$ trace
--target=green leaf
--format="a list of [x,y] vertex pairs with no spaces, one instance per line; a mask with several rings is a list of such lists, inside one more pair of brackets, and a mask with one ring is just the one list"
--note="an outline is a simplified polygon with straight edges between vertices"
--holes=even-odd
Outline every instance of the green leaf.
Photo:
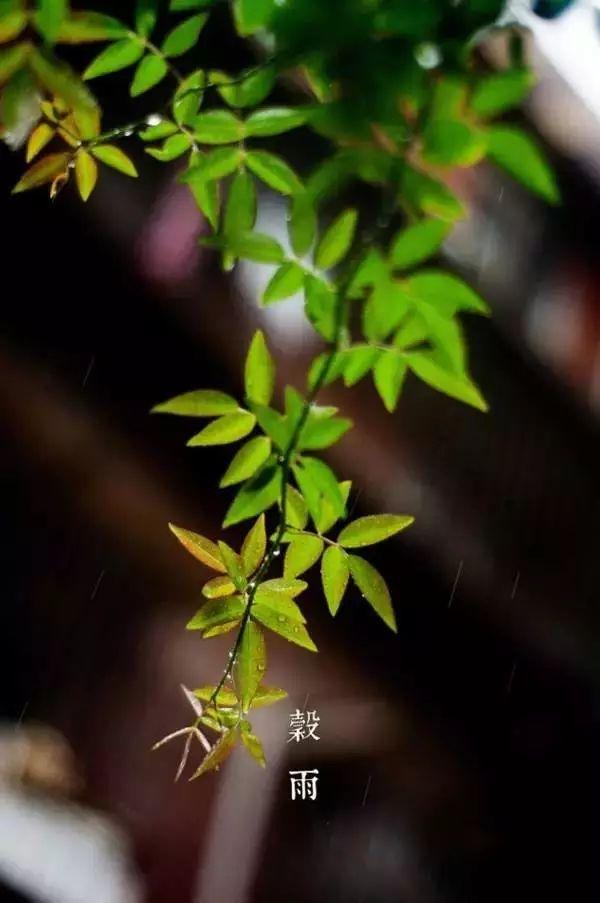
[[221,554],[217,545],[208,539],[200,535],[186,529],[178,527],[170,523],[169,528],[186,550],[194,557],[212,569],[225,574],[226,569],[221,557]]
[[390,251],[390,260],[395,267],[402,268],[412,267],[434,255],[440,248],[449,231],[449,225],[443,221],[431,219],[421,221],[402,230],[395,238]]
[[305,273],[302,267],[294,261],[288,261],[278,268],[269,282],[264,292],[262,300],[263,304],[269,304],[289,297],[297,293],[303,285]]
[[141,41],[130,38],[125,38],[109,45],[92,62],[83,73],[83,78],[87,80],[118,71],[134,64],[143,56],[145,48]]
[[453,316],[456,312],[461,310],[483,314],[489,314],[489,307],[483,299],[461,279],[443,271],[435,270],[429,270],[416,273],[406,279],[405,285],[413,296],[426,302],[436,309],[439,314],[446,316]]
[[262,181],[279,193],[286,195],[291,195],[302,190],[302,183],[296,174],[283,159],[271,153],[264,151],[249,151],[247,157],[247,165]]
[[305,314],[317,332],[328,341],[334,341],[337,327],[337,320],[336,305],[337,297],[335,291],[320,277],[309,275],[305,278]]
[[239,405],[233,397],[217,390],[196,390],[179,395],[155,406],[151,409],[151,413],[166,413],[183,416],[204,417],[218,416],[239,411]]
[[169,162],[183,155],[191,146],[191,138],[186,134],[175,134],[164,141],[162,148],[147,148],[146,153],[161,162]]
[[[318,531],[322,534],[328,532],[337,521],[339,517],[334,506],[328,498],[322,498],[321,511],[318,520],[314,523]],[[343,481],[338,484],[339,490],[345,506],[347,503],[352,484],[351,481]]]
[[290,439],[291,435],[290,425],[286,418],[273,409],[262,405],[252,404],[252,409],[256,416],[260,427],[273,441],[281,451],[285,451]]
[[157,141],[167,137],[169,137],[177,132],[177,126],[169,120],[163,118],[157,125],[151,126],[144,130],[138,133],[141,140],[148,142]]
[[201,157],[197,163],[188,170],[180,177],[180,181],[186,183],[193,181],[199,178],[207,180],[214,179],[220,179],[229,175],[235,171],[243,159],[243,152],[237,147],[226,147],[213,150]]
[[281,593],[293,599],[299,595],[307,589],[308,584],[304,581],[284,576],[284,578],[275,578],[264,581],[261,585],[261,591],[264,592],[266,590],[272,593]]
[[515,69],[486,76],[481,79],[473,91],[470,105],[473,112],[477,115],[483,117],[497,116],[507,110],[517,106],[526,98],[535,82],[534,73],[528,69]]
[[218,182],[214,181],[206,182],[203,178],[189,184],[189,188],[199,209],[214,230],[218,228],[220,202],[219,187]]
[[246,128],[248,136],[255,137],[265,137],[280,134],[303,125],[306,119],[305,113],[300,109],[278,107],[262,108],[249,116],[246,120]]
[[42,35],[49,44],[54,43],[59,33],[61,25],[67,13],[67,4],[66,0],[37,0],[38,11],[36,17],[36,24]]
[[256,232],[245,232],[241,231],[227,235],[226,248],[238,257],[249,259],[256,262],[268,264],[272,263],[277,264],[283,262],[284,258],[283,248],[275,239],[268,235]]
[[247,436],[255,426],[256,418],[252,413],[245,411],[224,415],[206,426],[205,428],[191,438],[186,444],[191,447],[229,444]]
[[552,204],[557,204],[560,199],[560,193],[552,170],[539,148],[529,136],[518,128],[506,126],[493,126],[488,131],[488,151],[490,158],[528,188]]
[[210,599],[215,599],[230,596],[234,594],[236,588],[229,576],[224,575],[212,578],[204,584],[201,594]]
[[199,141],[208,144],[225,144],[239,141],[244,137],[245,131],[243,122],[228,110],[212,110],[200,114],[193,119],[191,125],[194,131],[195,138]]
[[248,440],[236,453],[219,484],[221,488],[236,484],[252,477],[269,456],[271,451],[271,440],[263,435]]
[[435,216],[451,223],[465,216],[466,212],[465,208],[445,184],[430,176],[407,165],[402,170],[399,186],[400,193],[415,210],[430,216]]
[[415,521],[413,516],[387,514],[363,516],[348,524],[341,532],[338,537],[338,543],[346,548],[356,548],[374,544],[387,539],[410,526]]
[[362,324],[364,336],[372,342],[377,342],[386,338],[399,324],[409,311],[413,303],[404,283],[386,276],[381,279],[376,285],[363,308]]
[[128,176],[137,177],[138,173],[133,163],[130,159],[121,149],[114,145],[108,144],[94,145],[89,148],[92,155],[105,164]]
[[266,767],[266,763],[263,746],[259,738],[250,730],[244,730],[242,727],[241,736],[242,742],[252,757],[260,766],[264,768]]
[[445,166],[471,166],[480,161],[486,153],[486,146],[485,133],[477,130],[463,122],[456,120],[445,120],[439,119],[431,122],[426,127],[423,135],[424,143],[423,158],[427,161],[436,165]]
[[267,656],[265,646],[265,642],[262,631],[259,626],[252,621],[248,621],[244,630],[233,670],[235,685],[239,699],[242,705],[242,712],[247,712],[265,672],[267,667]]
[[238,729],[230,729],[220,737],[213,747],[210,753],[208,753],[197,770],[189,780],[193,780],[211,770],[217,770],[223,762],[233,750],[239,737]]
[[113,17],[92,11],[85,11],[81,12],[72,12],[69,17],[64,19],[61,23],[56,40],[61,43],[76,44],[114,39],[125,36],[128,31],[127,27]]
[[252,616],[270,630],[278,634],[288,641],[300,646],[311,651],[316,652],[317,648],[312,640],[303,624],[290,618],[283,614],[277,614],[274,609],[261,604],[255,603],[252,608]]
[[271,590],[265,587],[261,584],[256,591],[254,603],[262,608],[271,610],[274,614],[283,616],[289,620],[302,624],[306,622],[301,610],[291,597],[283,593]]
[[251,175],[245,170],[240,170],[235,175],[230,185],[224,221],[224,230],[226,235],[242,232],[250,232],[255,224],[257,207],[255,182]]
[[174,118],[180,124],[191,126],[197,114],[203,98],[206,79],[205,74],[203,70],[197,70],[187,75],[178,86],[174,95],[171,107]]
[[82,133],[85,138],[95,137],[98,132],[93,129],[85,129],[84,135],[84,125],[89,127],[90,121],[95,127],[98,123],[98,107],[94,97],[78,75],[67,64],[60,61],[55,57],[34,48],[30,54],[28,60],[30,68],[38,80],[49,93],[56,95],[70,107]]
[[371,247],[364,254],[359,264],[354,273],[349,287],[347,291],[347,297],[352,298],[359,298],[363,296],[365,288],[377,285],[380,281],[389,279],[389,263],[383,258],[380,249]]
[[260,29],[268,26],[276,5],[275,0],[234,0],[233,5],[234,16],[237,29],[240,35],[247,36],[254,33]]
[[336,614],[345,593],[349,577],[349,567],[348,556],[343,550],[336,546],[329,546],[324,553],[321,564],[321,575],[323,588],[329,610],[332,615]]
[[318,450],[327,448],[339,441],[352,426],[351,419],[332,417],[310,416],[303,430],[300,438],[299,447],[306,450]]
[[279,468],[274,464],[267,464],[248,482],[240,489],[227,512],[223,526],[227,527],[249,518],[254,517],[266,510],[278,501],[281,480],[280,482]]
[[301,460],[303,467],[318,488],[320,493],[331,503],[339,518],[345,516],[345,501],[334,473],[329,466],[319,459],[307,456],[303,456]]
[[233,582],[237,590],[243,591],[247,584],[245,573],[241,557],[225,542],[219,540],[218,545],[222,560],[225,565],[227,573]]
[[405,359],[412,371],[421,379],[433,388],[437,390],[484,412],[488,411],[488,405],[475,384],[465,375],[458,375],[442,367],[431,352],[411,352],[405,355]]
[[208,18],[208,14],[198,14],[185,20],[175,27],[166,37],[162,44],[161,49],[163,54],[168,57],[176,57],[185,53],[189,50],[197,43],[200,33]]
[[156,24],[158,16],[158,0],[137,0],[135,14],[135,28],[138,33],[146,37],[150,35]]
[[[262,101],[270,92],[275,80],[275,69],[270,66],[262,66],[254,71],[250,71],[242,81],[223,72],[214,70],[209,73],[210,83],[219,85],[218,92],[228,105],[239,108],[254,106]],[[235,84],[229,84],[234,80]]]
[[380,353],[379,349],[366,345],[357,345],[347,351],[344,356],[343,378],[345,386],[350,387],[354,385],[362,379],[376,363]]
[[244,573],[248,577],[258,569],[262,561],[266,551],[266,541],[265,518],[262,513],[244,539],[241,551],[241,556]]
[[288,226],[290,242],[295,255],[302,256],[310,250],[315,240],[317,225],[317,216],[312,202],[307,192],[298,192],[292,197]]
[[286,525],[299,529],[304,529],[308,522],[308,511],[302,495],[289,483],[286,490]]
[[273,704],[287,697],[288,695],[286,691],[278,688],[274,688],[260,685],[252,701],[252,708],[258,708]]
[[396,621],[387,584],[379,572],[367,561],[357,555],[350,555],[348,558],[351,576],[361,593],[367,600],[375,611],[392,631],[397,632]]
[[214,5],[215,0],[170,0],[169,8],[171,12],[185,12],[193,10],[202,9]]
[[327,269],[336,265],[346,256],[353,241],[356,228],[358,215],[356,209],[347,209],[334,220],[321,239],[316,249],[315,260],[316,266],[323,269]]
[[382,351],[373,368],[373,377],[376,389],[386,408],[390,413],[395,410],[407,371],[407,364],[396,351]]
[[268,405],[273,395],[275,384],[275,365],[266,343],[262,330],[257,330],[254,335],[246,358],[244,375],[245,385],[245,394],[248,401],[263,405]]
[[324,541],[318,536],[301,535],[292,539],[286,551],[284,562],[284,577],[289,578],[294,578],[305,572],[318,561],[323,551]]
[[206,639],[222,635],[229,632],[239,625],[239,618],[234,620],[221,623],[206,629],[202,633],[202,638]]
[[130,93],[132,97],[138,96],[151,88],[160,82],[168,72],[168,68],[166,62],[160,57],[151,54],[144,57],[137,66],[130,88]]
[[229,622],[239,620],[244,613],[245,607],[245,603],[243,597],[238,595],[228,597],[208,600],[188,623],[185,628],[188,630],[205,630]]
[[438,313],[435,307],[425,303],[420,305],[419,312],[427,327],[428,339],[448,362],[452,370],[460,374],[465,370],[466,358],[466,349],[459,322],[455,319],[449,318]]

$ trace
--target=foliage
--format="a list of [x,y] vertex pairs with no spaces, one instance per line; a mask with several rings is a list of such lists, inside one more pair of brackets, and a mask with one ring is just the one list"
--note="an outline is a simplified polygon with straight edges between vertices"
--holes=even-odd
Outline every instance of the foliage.
[[[351,582],[389,629],[397,630],[389,587],[362,551],[407,529],[413,517],[389,513],[346,521],[350,482],[341,481],[319,454],[339,441],[352,425],[335,407],[316,404],[319,390],[336,379],[351,387],[370,374],[386,410],[395,411],[407,376],[483,412],[488,407],[469,371],[461,317],[489,313],[485,300],[439,262],[439,252],[454,223],[467,213],[447,181],[448,172],[490,160],[550,204],[559,201],[554,177],[534,139],[515,122],[494,122],[525,99],[533,77],[522,61],[518,28],[505,26],[512,63],[493,74],[483,67],[475,49],[503,12],[502,0],[428,0],[328,0],[233,0],[229,7],[233,30],[258,52],[260,61],[238,74],[202,67],[204,32],[224,6],[216,0],[171,0],[168,11],[156,0],[138,0],[127,23],[93,11],[71,12],[65,0],[40,0],[33,9],[21,0],[0,0],[0,123],[5,142],[16,149],[25,143],[27,168],[13,190],[18,193],[46,184],[53,199],[72,178],[83,201],[89,200],[104,166],[134,178],[138,172],[126,148],[134,137],[157,162],[180,160],[179,176],[214,229],[206,243],[220,252],[226,270],[243,258],[274,268],[260,303],[270,306],[301,291],[307,317],[327,347],[310,368],[305,395],[288,385],[281,406],[274,404],[275,364],[261,331],[255,334],[245,361],[243,403],[216,388],[187,392],[154,407],[155,412],[207,420],[187,441],[192,448],[239,444],[219,484],[233,493],[222,526],[252,522],[240,549],[171,524],[173,535],[212,575],[202,587],[203,603],[186,627],[208,638],[236,631],[228,662],[217,684],[185,692],[196,716],[191,725],[164,739],[187,737],[178,777],[195,738],[207,753],[193,776],[217,768],[239,741],[261,766],[265,755],[247,717],[253,709],[279,701],[286,692],[265,685],[267,634],[316,652],[299,599],[308,586],[304,576],[318,565],[327,609],[335,616]],[[122,70],[127,72],[130,97],[151,96],[143,118],[104,131],[100,108],[88,84]],[[326,152],[311,172],[299,174],[266,140],[302,128],[322,135]],[[255,229],[258,190],[265,186],[289,199],[288,244]],[[65,45],[102,43],[80,77],[59,55]],[[365,211],[344,201],[349,184],[357,181],[369,187]],[[268,98],[280,82],[293,84],[302,101],[286,105]],[[374,202],[380,207],[374,222],[368,211]],[[217,734],[210,743],[200,727]]]

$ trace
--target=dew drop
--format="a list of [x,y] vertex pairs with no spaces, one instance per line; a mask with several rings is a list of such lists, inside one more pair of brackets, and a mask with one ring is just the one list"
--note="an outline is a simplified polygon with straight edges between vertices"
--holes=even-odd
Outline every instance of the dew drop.
[[129,137],[133,135],[134,131],[132,128],[127,128],[129,129],[125,129],[122,134],[123,134],[124,137]]
[[281,615],[278,615],[278,621],[282,623],[285,623],[286,619],[285,616]]
[[277,548],[273,551],[273,556],[276,557],[280,555],[280,550],[281,549]]
[[293,632],[295,633],[299,633],[299,628],[298,626],[294,626],[293,628]]
[[163,120],[161,115],[157,113],[154,113],[147,116],[145,121],[148,126],[156,126],[160,124]]

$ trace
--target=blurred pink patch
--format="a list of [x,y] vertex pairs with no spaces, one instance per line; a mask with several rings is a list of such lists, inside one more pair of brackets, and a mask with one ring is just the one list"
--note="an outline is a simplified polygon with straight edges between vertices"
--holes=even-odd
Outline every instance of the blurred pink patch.
[[137,255],[140,270],[146,279],[171,287],[186,281],[192,276],[203,253],[202,249],[198,244],[198,237],[206,231],[207,224],[186,187],[175,183],[169,183],[158,197],[152,212],[143,229],[138,242]]

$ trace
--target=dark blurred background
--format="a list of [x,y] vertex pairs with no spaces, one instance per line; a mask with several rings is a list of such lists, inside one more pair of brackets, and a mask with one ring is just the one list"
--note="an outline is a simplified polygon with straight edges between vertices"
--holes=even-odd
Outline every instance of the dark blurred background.
[[[229,277],[196,241],[205,227],[171,167],[160,167],[131,145],[142,175],[137,183],[107,171],[87,207],[66,189],[52,205],[44,192],[9,197],[23,166],[21,156],[2,151],[3,279],[0,350],[3,731],[0,735],[0,873],[6,900],[290,903],[448,903],[598,899],[599,639],[600,268],[598,263],[600,162],[600,48],[593,4],[581,2],[555,21],[531,20],[538,35],[533,57],[540,81],[525,109],[514,116],[538,135],[556,166],[565,200],[560,209],[548,208],[486,165],[458,177],[455,186],[472,206],[472,215],[447,242],[446,257],[492,303],[494,319],[467,323],[473,371],[492,407],[486,417],[409,380],[396,415],[386,415],[370,385],[324,393],[354,419],[356,427],[330,455],[338,473],[354,480],[353,513],[387,510],[413,513],[417,523],[400,539],[375,550],[374,561],[389,578],[399,622],[398,637],[387,632],[357,596],[350,597],[333,625],[317,588],[306,601],[312,632],[322,653],[315,657],[273,639],[269,682],[289,689],[290,699],[256,717],[270,761],[264,773],[239,750],[219,775],[172,784],[180,750],[175,743],[151,754],[152,743],[191,718],[179,685],[200,686],[220,673],[229,638],[204,643],[183,628],[197,606],[205,571],[177,547],[165,526],[170,520],[216,538],[228,495],[214,487],[226,464],[222,450],[185,449],[191,424],[148,415],[150,406],[188,388],[213,387],[240,392],[242,355],[257,324],[265,329],[278,358],[279,392],[289,381],[301,389],[306,364],[320,349],[296,298],[263,312],[255,302],[269,268],[245,264]],[[320,742],[287,743],[289,712],[314,708],[320,717]],[[290,768],[320,768],[318,801],[290,801]],[[204,40],[215,62],[234,71],[246,63],[224,44],[218,20]],[[300,171],[308,169],[318,146],[308,133],[294,133],[287,149]],[[97,87],[117,123],[131,114],[115,77]],[[283,230],[285,211],[276,198],[263,196],[260,217],[265,230]],[[491,66],[501,57],[493,42],[485,53]]]

